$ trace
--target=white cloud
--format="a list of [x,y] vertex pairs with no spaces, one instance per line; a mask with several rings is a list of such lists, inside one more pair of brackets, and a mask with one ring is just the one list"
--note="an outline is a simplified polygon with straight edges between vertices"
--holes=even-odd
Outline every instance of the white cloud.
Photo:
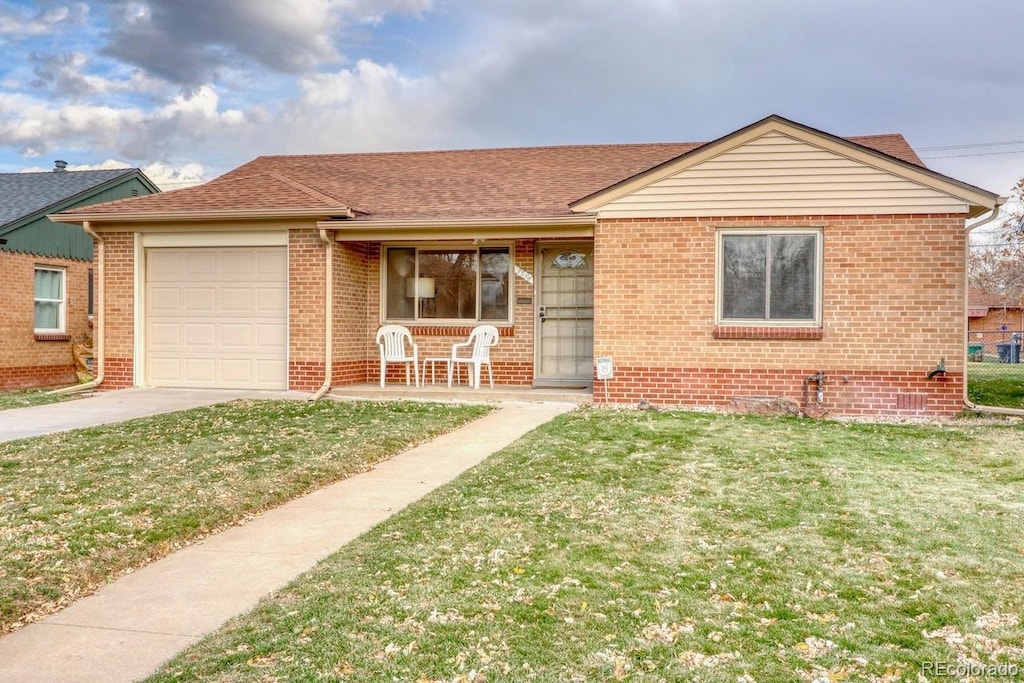
[[299,97],[264,123],[264,133],[275,130],[275,138],[264,135],[264,152],[268,146],[281,153],[298,152],[307,153],[418,148],[437,142],[439,132],[444,130],[444,113],[448,100],[436,90],[437,82],[430,77],[414,78],[404,75],[395,65],[382,65],[363,58],[352,69],[342,69],[332,73],[310,75],[301,79]]
[[160,161],[143,166],[142,170],[145,175],[164,191],[178,189],[203,183],[208,179],[205,168],[202,164],[195,162],[186,163],[175,167]]
[[[144,174],[159,187],[165,191],[197,185],[208,180],[205,168],[199,162],[191,162],[176,166],[161,162],[155,162],[141,167]],[[96,164],[81,164],[69,163],[65,169],[69,171],[108,170],[135,168],[131,163],[114,159],[108,159]],[[38,165],[21,169],[23,173],[52,171],[52,167],[45,168]]]
[[0,94],[0,144],[20,147],[25,155],[34,156],[60,148],[93,148],[119,152],[132,158],[165,157],[185,140],[202,140],[226,134],[244,122],[244,115],[236,110],[219,111],[217,94],[214,86],[204,86],[192,95],[179,95],[163,106],[147,109],[136,107],[121,108],[76,102],[53,108],[48,102],[21,95]]
[[74,3],[66,5],[61,5],[31,13],[19,6],[12,3],[1,3],[0,8],[0,35],[7,35],[19,39],[31,36],[38,36],[51,34],[59,30],[63,25],[81,23],[88,15],[89,9],[85,3]]

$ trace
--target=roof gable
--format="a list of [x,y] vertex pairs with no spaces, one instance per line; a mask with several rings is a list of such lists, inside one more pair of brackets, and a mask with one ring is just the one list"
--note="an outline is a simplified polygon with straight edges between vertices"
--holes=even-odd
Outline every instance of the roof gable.
[[[133,175],[142,175],[138,169],[129,169],[19,173],[0,173],[0,227],[7,226],[22,218],[45,213],[58,205],[69,205],[107,184]],[[158,189],[154,185],[152,192]]]
[[824,214],[895,213],[968,213],[973,216],[995,207],[999,196],[928,170],[900,134],[843,139],[773,116],[572,203],[574,211],[595,211],[604,216],[641,216],[790,215],[810,212]]
[[138,168],[111,170],[0,174],[0,239],[0,251],[28,253],[46,256],[87,260],[92,258],[92,239],[78,227],[49,220],[48,214],[94,203],[160,191]]

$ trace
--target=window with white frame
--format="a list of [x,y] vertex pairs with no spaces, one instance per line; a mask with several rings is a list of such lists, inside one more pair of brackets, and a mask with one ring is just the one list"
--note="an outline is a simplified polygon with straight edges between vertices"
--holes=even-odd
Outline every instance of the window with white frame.
[[510,320],[510,290],[511,250],[509,246],[485,247],[396,247],[385,247],[382,290],[385,319],[393,321],[480,321],[503,322]]
[[781,230],[722,230],[718,231],[717,282],[717,318],[721,324],[773,324],[821,326],[822,234],[818,229]]
[[66,289],[66,273],[64,269],[51,267],[37,266],[35,270],[34,285],[34,328],[36,333],[63,333],[65,329]]

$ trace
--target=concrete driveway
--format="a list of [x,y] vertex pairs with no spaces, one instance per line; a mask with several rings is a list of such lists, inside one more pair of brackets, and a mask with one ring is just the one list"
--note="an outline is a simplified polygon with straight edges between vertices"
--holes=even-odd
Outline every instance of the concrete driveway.
[[179,411],[244,398],[281,398],[304,399],[310,395],[301,392],[234,390],[203,390],[148,388],[137,388],[112,391],[104,391],[59,403],[0,411],[0,442],[111,423],[158,414]]

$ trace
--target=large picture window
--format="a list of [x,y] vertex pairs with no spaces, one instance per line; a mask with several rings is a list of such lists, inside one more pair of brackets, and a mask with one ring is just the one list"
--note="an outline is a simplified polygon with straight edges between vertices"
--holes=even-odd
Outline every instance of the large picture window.
[[387,247],[384,254],[384,302],[386,319],[401,321],[437,320],[509,322],[510,277],[511,253],[509,247]]
[[817,230],[752,232],[744,231],[720,231],[719,236],[718,263],[718,315],[720,322],[751,323],[820,324],[821,252],[821,233]]
[[65,332],[66,280],[66,274],[63,269],[47,267],[36,267],[34,279],[34,328],[36,333],[61,333]]

